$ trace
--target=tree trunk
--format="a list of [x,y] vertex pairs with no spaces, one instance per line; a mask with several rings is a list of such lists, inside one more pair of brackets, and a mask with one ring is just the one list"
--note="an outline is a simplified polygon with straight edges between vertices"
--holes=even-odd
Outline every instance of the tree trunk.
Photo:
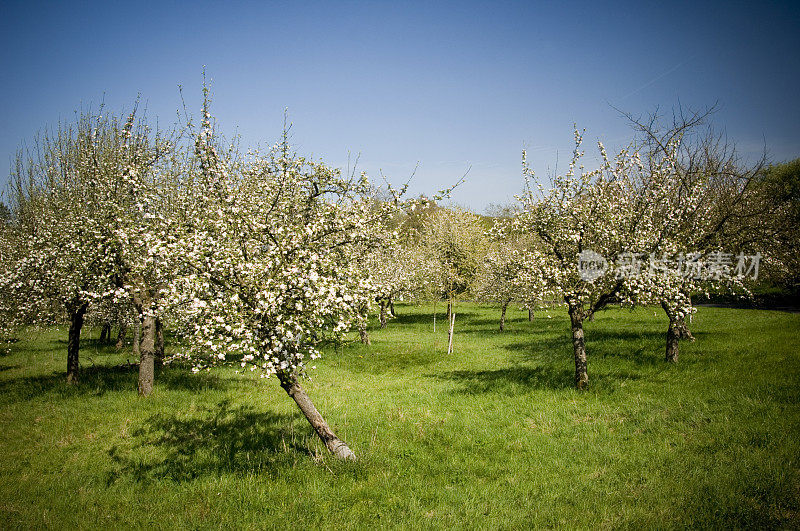
[[531,306],[529,306],[528,309],[528,318],[529,322],[533,322],[534,318],[534,314],[533,310]]
[[361,342],[366,345],[370,345],[371,343],[367,330],[369,309],[368,304],[361,304],[359,313],[364,319],[359,319],[358,328]]
[[575,384],[577,389],[582,390],[586,389],[588,385],[588,380],[587,359],[584,336],[583,326],[583,309],[579,306],[570,305],[569,312],[571,323],[572,336],[575,366]]
[[352,460],[356,459],[355,455],[344,442],[336,436],[314,405],[310,398],[299,384],[296,375],[286,372],[278,373],[281,386],[295,402],[327,448],[334,456],[341,459]]
[[371,343],[367,330],[366,324],[360,324],[359,327],[359,331],[360,337],[362,344],[369,345],[371,345]]
[[84,316],[88,307],[87,302],[67,309],[70,315],[70,325],[68,335],[67,358],[67,375],[66,379],[68,384],[77,384],[79,375],[79,361],[80,335],[82,327],[84,323]]
[[163,366],[164,358],[164,346],[163,323],[160,318],[156,317],[155,320],[155,329],[154,354],[155,364],[160,367]]
[[389,297],[388,301],[389,303],[389,313],[392,318],[396,318],[396,316],[393,298]]
[[678,318],[669,308],[666,302],[662,302],[662,307],[669,320],[669,324],[666,336],[666,348],[665,361],[677,364],[679,352],[679,340],[684,339],[695,340],[688,328],[684,318]]
[[134,326],[133,339],[132,352],[134,357],[140,357],[141,329],[141,323],[138,319]]
[[677,363],[679,351],[679,342],[681,335],[678,322],[672,319],[671,318],[666,336],[666,361],[672,363]]
[[452,299],[448,299],[447,312],[447,317],[448,323],[450,322],[452,314]]
[[505,330],[505,321],[507,308],[510,302],[510,300],[503,303],[502,307],[500,323],[500,330],[501,332]]
[[106,344],[110,342],[111,329],[111,325],[107,322],[102,324],[101,331],[99,341],[100,344]]
[[386,310],[386,301],[385,299],[381,299],[380,304],[380,328],[383,329],[385,328],[387,323]]
[[155,351],[156,319],[146,314],[141,320],[140,360],[139,370],[138,391],[140,396],[148,396],[152,393],[154,378],[154,373],[155,369],[154,364]]
[[686,322],[686,317],[676,320],[676,325],[678,329],[679,339],[685,339],[691,341],[695,341],[694,337],[691,333]]
[[449,325],[448,342],[448,354],[451,354],[453,351],[453,341],[454,331],[455,313],[451,313]]
[[120,324],[116,344],[116,349],[122,349],[124,345],[127,332],[127,322],[123,320]]

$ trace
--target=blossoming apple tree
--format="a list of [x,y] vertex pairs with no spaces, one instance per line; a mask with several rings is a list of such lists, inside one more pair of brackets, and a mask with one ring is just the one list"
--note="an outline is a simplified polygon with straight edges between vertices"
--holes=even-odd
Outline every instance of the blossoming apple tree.
[[115,294],[114,303],[121,306],[132,305],[136,314],[138,335],[135,340],[140,359],[138,389],[140,395],[147,396],[153,391],[156,357],[163,357],[163,319],[167,308],[169,287],[177,273],[175,255],[178,236],[186,218],[185,199],[193,192],[184,186],[188,164],[177,145],[178,133],[166,134],[151,130],[144,120],[137,120],[135,110],[119,130],[120,141],[117,168],[104,204],[110,229],[108,246],[116,250]]
[[[665,123],[657,113],[644,120],[628,116],[638,135],[637,144],[646,157],[650,178],[637,183],[642,195],[654,195],[643,215],[652,217],[659,230],[649,262],[656,262],[658,266],[648,268],[650,275],[643,280],[656,283],[652,292],[658,295],[654,302],[662,306],[669,320],[665,360],[677,363],[680,338],[694,340],[685,321],[694,311],[691,301],[691,293],[728,292],[744,297],[750,296],[744,276],[736,273],[731,251],[767,252],[764,243],[772,232],[763,230],[770,209],[759,199],[758,187],[754,185],[764,164],[764,157],[746,165],[738,157],[736,149],[710,127],[702,129],[713,110],[686,113],[679,107],[670,123]],[[705,259],[710,259],[711,274],[702,274]],[[664,172],[665,161],[670,168]]]
[[379,320],[381,328],[385,328],[387,320],[387,309],[394,318],[394,301],[402,298],[411,296],[420,291],[421,278],[419,278],[420,268],[423,263],[423,257],[419,248],[411,244],[401,244],[395,235],[389,240],[387,236],[367,257],[367,265],[375,290],[375,299],[379,306]]
[[437,208],[424,227],[422,241],[430,258],[438,264],[437,272],[439,277],[437,283],[443,290],[439,296],[448,300],[448,309],[456,297],[466,292],[472,287],[483,259],[488,249],[488,242],[479,216],[461,208]]
[[69,322],[67,353],[67,381],[73,383],[78,380],[80,335],[89,305],[113,295],[117,258],[116,250],[107,245],[110,237],[107,213],[102,207],[109,190],[106,185],[116,169],[118,131],[113,118],[87,112],[79,115],[74,124],[60,126],[56,133],[43,135],[38,139],[35,151],[19,153],[12,177],[10,191],[12,218],[2,238],[14,240],[14,252],[6,252],[0,290],[13,295],[2,303],[14,305],[2,314],[12,316],[18,324],[60,323],[65,314]]
[[[623,150],[613,159],[609,158],[602,144],[598,144],[601,161],[599,168],[588,170],[582,165],[582,133],[576,130],[573,156],[565,175],[553,177],[550,188],[546,190],[542,185],[532,188],[533,175],[523,154],[523,172],[529,185],[527,194],[520,196],[522,210],[513,222],[515,230],[534,235],[540,243],[541,252],[539,262],[549,289],[558,294],[566,304],[571,322],[576,387],[583,390],[589,384],[583,322],[610,303],[618,301],[625,290],[625,278],[616,275],[616,257],[649,252],[654,240],[652,219],[641,216],[640,196],[635,193],[634,181],[645,171],[638,153]],[[651,295],[635,291],[653,285],[644,284],[627,292],[630,296],[645,299]],[[589,262],[597,264],[602,262],[613,267],[596,267],[587,271],[580,266]]]
[[285,134],[282,142],[267,153],[252,152],[242,157],[218,149],[207,106],[196,142],[196,167],[192,179],[193,198],[187,204],[188,216],[174,255],[180,259],[182,272],[173,285],[171,298],[179,308],[178,317],[190,349],[181,354],[192,361],[197,371],[232,362],[267,377],[275,375],[286,393],[293,399],[330,452],[342,459],[354,458],[353,452],[330,428],[301,385],[301,378],[319,354],[321,341],[340,338],[360,320],[362,308],[374,290],[369,278],[351,254],[374,244],[383,212],[376,211],[369,198],[369,183],[365,176],[344,178],[339,171],[292,153]]
[[499,241],[495,241],[485,258],[478,273],[475,290],[476,295],[482,300],[501,304],[500,331],[504,331],[507,308],[511,302],[517,301],[530,306],[536,301],[544,297],[544,283],[538,263],[538,254],[498,227]]
[[448,352],[452,349],[454,329],[453,307],[455,299],[473,288],[483,259],[488,249],[488,243],[480,217],[475,214],[460,208],[437,208],[424,226],[422,241],[433,267],[431,271],[435,276],[431,285],[440,289],[435,297],[447,299],[447,314],[449,325]]

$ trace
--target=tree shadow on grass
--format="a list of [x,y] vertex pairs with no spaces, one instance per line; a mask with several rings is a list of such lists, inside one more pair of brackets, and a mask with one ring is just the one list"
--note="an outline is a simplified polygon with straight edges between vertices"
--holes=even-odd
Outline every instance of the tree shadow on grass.
[[665,341],[666,335],[666,326],[663,331],[647,330],[611,330],[593,327],[585,330],[585,336],[587,341],[597,342],[608,341],[634,341],[638,342],[642,341],[655,342],[661,343]]
[[[471,320],[470,324],[482,326],[490,326],[499,332],[500,318],[501,314],[498,310],[496,317],[475,319]],[[536,321],[530,322],[526,316],[512,317],[507,316],[505,320],[505,324],[508,328],[509,325],[524,325],[529,327],[538,324]],[[531,331],[529,329],[525,331]]]
[[[482,318],[469,320],[467,324],[470,326],[489,327],[494,331],[499,331],[500,320],[500,316],[499,311],[497,318]],[[511,319],[506,319],[506,327],[513,321]]]
[[107,480],[109,485],[121,478],[128,477],[136,481],[151,481],[165,478],[180,482],[222,473],[274,473],[282,467],[291,467],[299,458],[306,458],[310,453],[306,446],[312,436],[310,428],[299,423],[299,418],[293,415],[258,412],[248,405],[233,407],[227,399],[215,407],[205,409],[188,416],[177,414],[157,414],[148,419],[141,428],[131,434],[132,445],[122,448],[114,446],[107,452],[115,465]]
[[626,361],[640,367],[648,367],[659,368],[665,364],[663,350],[657,350],[643,347],[632,349],[618,349],[607,347],[603,345],[592,345],[590,342],[587,346],[587,354],[590,358],[599,359],[604,359],[608,358]]
[[[521,366],[491,370],[471,371],[456,371],[435,375],[436,378],[457,382],[460,386],[454,393],[470,395],[486,393],[517,394],[535,390],[561,390],[574,388],[574,368],[543,366],[531,367]],[[635,372],[620,370],[609,372],[593,372],[590,364],[589,375],[590,379],[589,392],[611,393],[619,389],[625,382],[638,380],[643,377]]]
[[567,335],[542,334],[529,336],[526,341],[513,342],[503,345],[503,348],[517,354],[519,361],[543,363],[556,363],[568,359],[572,359],[572,345],[570,340]]
[[[389,325],[394,324],[402,325],[403,324],[433,324],[433,311],[423,313],[405,314],[399,311],[397,316],[388,320]],[[445,327],[447,322],[446,309],[446,304],[439,306],[437,304],[437,328],[440,323]],[[467,312],[459,313],[456,305],[456,327],[461,318],[469,319],[480,314],[473,312]]]
[[379,375],[394,371],[405,371],[413,368],[426,366],[435,362],[436,358],[429,353],[421,350],[401,351],[400,352],[391,350],[381,351],[374,349],[372,352],[357,360],[349,360],[346,367],[350,371],[375,375]]
[[4,356],[28,353],[26,354],[58,351],[62,350],[66,353],[65,341],[63,344],[59,339],[46,340],[38,339],[34,341],[28,341],[21,338],[14,338],[11,342],[3,341],[0,345],[0,355]]
[[[74,385],[67,384],[65,372],[54,372],[47,375],[29,376],[0,380],[0,395],[3,401],[16,402],[28,400],[50,394],[65,398],[78,395],[101,396],[107,392],[137,392],[138,382],[138,364],[125,364],[123,365],[82,367],[79,372],[79,382]],[[172,390],[182,390],[196,392],[212,389],[224,389],[231,383],[226,379],[222,379],[214,375],[204,374],[190,374],[186,369],[169,367],[156,370],[155,385]]]
[[[591,370],[592,359],[613,358],[629,361],[640,366],[661,366],[664,362],[665,332],[650,331],[604,330],[587,330],[585,335],[587,354]],[[527,341],[504,344],[505,349],[518,353],[521,361],[542,362],[550,363],[565,359],[572,359],[573,349],[569,332],[568,329],[561,334],[545,333],[529,335]],[[687,344],[682,341],[681,345]]]
[[[638,366],[647,366],[657,368],[662,368],[669,365],[665,365],[666,331],[622,331],[592,330],[586,334],[587,353],[590,358],[614,358],[631,362]],[[700,343],[706,334],[701,332],[693,335]],[[680,349],[692,342],[686,340],[680,340]]]
[[[614,333],[609,332],[607,336],[595,334],[587,334],[586,342],[590,387],[594,389],[613,390],[625,381],[641,379],[641,375],[636,367],[644,367],[665,368],[664,357],[660,342],[653,342],[649,340],[645,346],[630,339],[620,338]],[[564,381],[568,382],[568,388],[573,385],[574,373],[572,367],[574,351],[568,332],[557,336],[551,333],[531,336],[528,341],[509,343],[503,347],[517,354],[516,363],[533,363],[541,366],[537,371],[546,371],[545,367],[562,367],[566,364],[570,365],[570,369],[565,369],[560,373],[555,369],[549,369],[551,376],[560,374],[565,375]],[[593,361],[609,358],[630,362],[636,366],[631,370],[631,365],[621,366],[617,361],[610,371],[607,363],[601,371],[593,369],[596,365]],[[559,384],[549,388],[559,388],[564,387]],[[634,333],[633,337],[640,338]]]
[[512,394],[522,391],[544,389],[555,390],[568,388],[573,385],[574,372],[568,369],[562,369],[546,366],[529,367],[521,366],[491,370],[482,370],[474,371],[468,370],[454,371],[436,375],[437,378],[456,382],[461,385],[455,392],[462,394],[499,393]]

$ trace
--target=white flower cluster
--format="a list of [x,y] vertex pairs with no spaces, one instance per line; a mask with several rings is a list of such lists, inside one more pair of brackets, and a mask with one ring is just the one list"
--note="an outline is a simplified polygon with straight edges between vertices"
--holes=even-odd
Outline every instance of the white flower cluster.
[[225,362],[234,362],[268,376],[279,372],[302,373],[309,361],[319,357],[319,342],[339,338],[357,322],[374,289],[370,277],[354,258],[360,249],[376,245],[380,235],[368,196],[369,185],[365,177],[351,181],[323,164],[290,155],[288,145],[282,143],[263,155],[254,152],[244,159],[221,158],[209,143],[210,133],[200,135],[195,149],[202,164],[193,184],[193,196],[185,198],[189,221],[176,251],[184,273],[175,281],[172,296],[178,319],[192,348],[184,355],[195,361],[195,371]]
[[211,128],[211,116],[205,106],[200,127],[189,146],[182,132],[169,137],[152,133],[132,116],[125,122],[89,116],[78,123],[78,131],[66,130],[49,144],[45,156],[16,180],[20,192],[14,205],[14,224],[0,226],[0,315],[4,326],[63,320],[65,309],[93,307],[108,315],[108,304],[134,304],[140,320],[148,317],[168,319],[184,334],[188,349],[180,355],[191,360],[197,370],[228,361],[269,373],[302,373],[308,361],[317,358],[321,341],[339,338],[363,317],[363,308],[376,291],[368,271],[356,259],[362,249],[382,246],[379,226],[394,206],[388,203],[377,210],[371,200],[367,177],[347,178],[323,164],[294,155],[285,140],[265,154],[255,151],[242,156],[235,147],[220,149]]

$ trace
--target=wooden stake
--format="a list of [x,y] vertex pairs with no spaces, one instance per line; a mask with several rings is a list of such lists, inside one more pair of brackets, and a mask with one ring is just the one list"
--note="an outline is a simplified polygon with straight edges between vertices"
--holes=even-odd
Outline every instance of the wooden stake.
[[455,318],[455,314],[453,311],[451,314],[450,326],[449,329],[448,350],[448,354],[452,354],[453,339],[453,335]]

